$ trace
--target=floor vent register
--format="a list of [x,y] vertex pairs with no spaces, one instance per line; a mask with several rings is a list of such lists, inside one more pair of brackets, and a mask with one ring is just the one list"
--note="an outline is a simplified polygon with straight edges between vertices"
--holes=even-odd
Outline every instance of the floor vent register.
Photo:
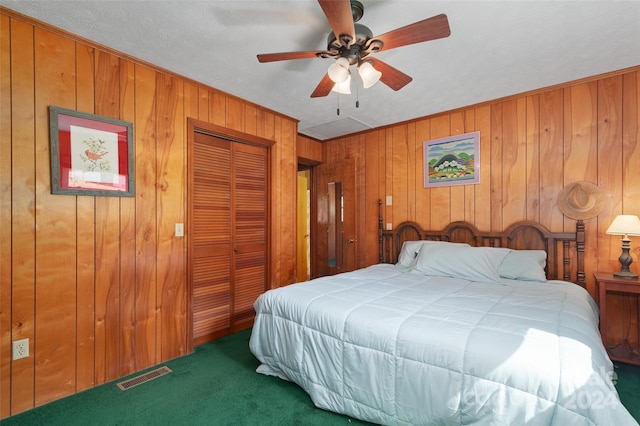
[[134,387],[152,380],[172,372],[170,368],[165,366],[158,368],[116,384],[123,391],[129,390]]

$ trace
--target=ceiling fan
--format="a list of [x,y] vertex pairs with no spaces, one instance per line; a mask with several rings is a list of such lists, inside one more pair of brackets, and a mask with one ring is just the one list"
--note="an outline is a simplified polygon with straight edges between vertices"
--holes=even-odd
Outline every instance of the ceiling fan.
[[399,47],[446,37],[451,35],[447,15],[442,14],[399,28],[375,37],[370,29],[363,25],[357,23],[364,14],[364,8],[361,2],[354,0],[318,0],[333,32],[329,34],[327,50],[258,54],[257,57],[260,63],[297,59],[326,58],[336,59],[311,95],[312,98],[327,96],[332,90],[342,93],[350,93],[350,66],[356,64],[365,88],[372,86],[379,80],[396,92],[412,81],[412,77],[377,59],[369,58],[370,54]]

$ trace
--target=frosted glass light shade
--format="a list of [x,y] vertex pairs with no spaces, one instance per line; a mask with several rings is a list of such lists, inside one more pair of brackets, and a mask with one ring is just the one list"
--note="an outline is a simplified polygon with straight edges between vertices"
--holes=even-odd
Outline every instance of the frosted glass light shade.
[[640,236],[640,218],[635,215],[618,215],[611,224],[607,230],[605,234],[614,235],[623,235]]
[[346,80],[345,81],[341,83],[337,83],[333,86],[332,91],[342,94],[351,94],[350,87],[351,81],[351,77],[352,76],[348,75]]
[[345,58],[341,57],[329,66],[328,70],[328,74],[330,78],[333,82],[338,84],[346,81],[350,75],[349,66],[349,61]]
[[364,88],[368,88],[372,86],[377,83],[380,78],[382,74],[380,71],[376,70],[370,62],[364,62],[358,67],[358,71],[363,83]]

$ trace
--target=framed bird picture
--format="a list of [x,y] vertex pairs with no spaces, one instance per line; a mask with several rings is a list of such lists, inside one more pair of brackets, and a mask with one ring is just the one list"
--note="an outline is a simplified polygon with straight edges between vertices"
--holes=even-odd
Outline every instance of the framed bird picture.
[[51,192],[55,194],[133,197],[135,192],[133,129],[132,123],[58,107],[49,106],[51,154]]

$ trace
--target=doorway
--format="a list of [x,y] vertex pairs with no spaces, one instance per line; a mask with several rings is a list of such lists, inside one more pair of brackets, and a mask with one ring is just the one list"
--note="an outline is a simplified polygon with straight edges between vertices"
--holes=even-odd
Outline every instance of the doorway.
[[312,250],[311,238],[312,234],[311,228],[312,218],[312,171],[311,167],[299,165],[298,169],[297,190],[297,282],[308,281],[312,276],[311,254]]

